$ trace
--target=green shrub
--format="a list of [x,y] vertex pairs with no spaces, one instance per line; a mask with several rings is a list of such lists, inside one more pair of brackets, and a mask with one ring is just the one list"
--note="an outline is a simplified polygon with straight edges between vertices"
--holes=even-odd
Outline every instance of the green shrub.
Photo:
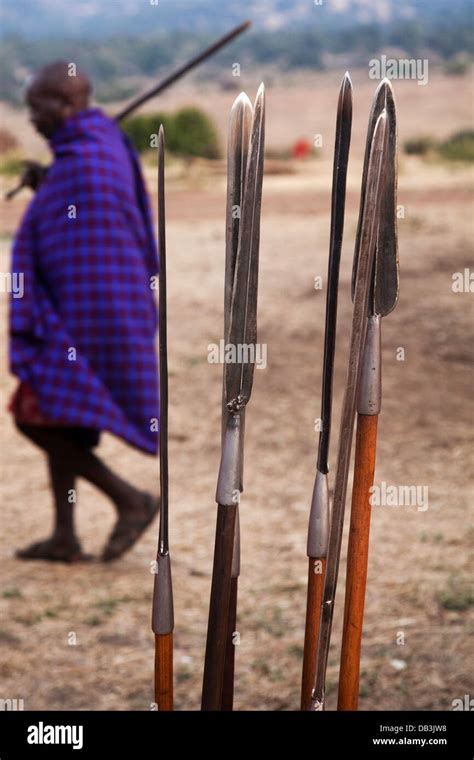
[[463,130],[453,135],[445,141],[439,145],[439,152],[442,157],[449,160],[460,161],[466,161],[470,162],[474,161],[474,130]]
[[468,73],[470,66],[470,61],[468,56],[461,54],[449,59],[446,63],[444,69],[445,73],[452,76],[463,76]]
[[169,148],[168,142],[169,134],[172,130],[170,126],[171,117],[162,113],[154,113],[154,114],[133,117],[126,120],[122,123],[122,128],[129,137],[137,150],[141,153],[148,151],[152,146],[151,140],[153,135],[157,135],[161,124],[163,124],[165,131],[167,146]]
[[219,158],[220,154],[219,145],[216,130],[210,118],[198,108],[192,107],[188,107],[177,112],[174,119],[174,129],[172,133],[174,144],[170,143],[170,149],[183,155],[200,156],[211,159]]
[[409,155],[425,155],[436,147],[436,143],[431,137],[425,136],[414,138],[407,140],[404,144],[404,148],[405,152]]
[[22,159],[16,156],[10,156],[0,163],[0,174],[8,176],[15,176],[20,175],[24,168],[24,165]]
[[122,126],[140,153],[150,150],[151,144],[151,136],[157,134],[161,123],[164,127],[166,147],[170,152],[185,156],[197,156],[212,159],[221,157],[219,143],[216,129],[211,119],[200,109],[193,107],[180,109],[175,115],[160,113],[134,117],[126,120]]
[[446,609],[452,611],[463,611],[468,609],[474,605],[474,589],[471,579],[463,576],[459,577],[450,576],[445,588],[437,594],[437,599],[439,604]]

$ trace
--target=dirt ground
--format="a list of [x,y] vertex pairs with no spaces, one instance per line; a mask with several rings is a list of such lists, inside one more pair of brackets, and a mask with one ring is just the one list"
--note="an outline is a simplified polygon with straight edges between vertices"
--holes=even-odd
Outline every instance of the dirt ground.
[[[472,293],[452,291],[452,274],[472,265],[472,173],[466,168],[400,156],[399,201],[405,212],[399,223],[401,280],[399,305],[383,324],[383,407],[379,425],[376,483],[428,487],[428,506],[382,506],[373,508],[370,560],[361,671],[361,709],[452,709],[452,700],[474,694],[472,663],[472,605],[473,483],[468,464],[472,445]],[[268,90],[268,143],[274,145],[289,144],[303,134],[322,132],[325,147],[319,160],[288,163],[286,174],[270,161],[263,191],[258,341],[268,345],[268,368],[256,371],[254,389],[247,416],[245,490],[241,504],[242,556],[238,624],[241,640],[236,657],[236,710],[298,710],[306,592],[306,534],[317,444],[314,421],[319,415],[325,293],[314,289],[314,277],[327,275],[331,158],[338,76],[315,77],[310,99],[304,86],[295,83],[290,114],[282,82]],[[153,639],[150,627],[152,579],[150,565],[156,553],[157,524],[122,561],[112,565],[58,566],[16,561],[13,549],[48,533],[52,514],[45,466],[40,454],[17,434],[4,407],[15,383],[7,371],[6,341],[2,341],[2,498],[0,666],[1,697],[23,699],[26,709],[148,710],[153,700]],[[208,345],[222,338],[225,176],[221,170],[197,163],[182,172],[169,170],[168,201],[171,540],[175,605],[176,709],[199,709],[216,513],[214,497],[219,460],[221,367],[207,363]],[[351,317],[349,285],[366,123],[373,83],[355,80],[354,130],[342,266],[330,483],[332,487]],[[396,84],[401,138],[425,133],[441,136],[469,125],[468,79],[437,78],[424,89],[413,82]],[[98,554],[113,523],[113,509],[102,495],[81,482],[77,511],[78,529],[86,549]],[[137,484],[158,491],[158,463],[106,435],[99,449],[105,460]],[[328,708],[336,705],[349,501],[328,677]],[[1,269],[8,272],[10,237],[27,199],[26,192],[7,208],[2,201]],[[219,124],[233,97],[229,92],[201,94],[219,105]],[[6,335],[7,299],[2,295],[2,335]],[[154,174],[146,171],[153,192]],[[299,103],[303,121],[295,116]]]

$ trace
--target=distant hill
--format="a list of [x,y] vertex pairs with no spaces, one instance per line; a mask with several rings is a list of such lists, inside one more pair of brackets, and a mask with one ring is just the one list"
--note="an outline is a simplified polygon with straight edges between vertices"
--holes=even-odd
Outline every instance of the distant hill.
[[252,29],[214,57],[196,76],[208,76],[212,69],[221,79],[234,61],[261,69],[270,66],[282,71],[301,68],[321,69],[332,66],[366,66],[370,57],[393,49],[415,58],[452,59],[453,70],[459,66],[456,56],[462,52],[464,69],[473,49],[472,0],[323,0],[321,6],[312,0],[158,0],[158,6],[147,0],[0,0],[0,98],[15,104],[21,104],[23,84],[28,75],[44,63],[59,58],[76,61],[94,78],[97,98],[103,102],[127,98],[136,91],[137,81],[169,69],[188,58],[216,37],[248,17],[253,21]]
[[323,0],[320,6],[310,0],[199,0],[159,0],[153,5],[153,0],[37,0],[3,0],[0,6],[1,36],[15,35],[33,39],[49,37],[75,37],[100,38],[117,34],[144,35],[173,30],[193,31],[198,34],[226,28],[247,18],[251,18],[258,29],[269,30],[307,27],[314,25],[323,28],[352,27],[360,24],[375,23],[383,25],[401,20],[422,23],[441,21],[448,25],[455,20],[472,21],[472,0],[337,0]]

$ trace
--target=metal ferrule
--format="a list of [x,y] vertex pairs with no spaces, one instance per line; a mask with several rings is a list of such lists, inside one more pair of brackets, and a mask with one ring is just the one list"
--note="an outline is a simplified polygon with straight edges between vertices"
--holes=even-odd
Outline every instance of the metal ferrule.
[[310,558],[323,558],[327,556],[330,523],[329,514],[329,497],[328,480],[327,475],[317,470],[313,493],[309,520],[307,546],[307,556]]
[[241,470],[240,459],[241,446],[240,441],[241,428],[240,423],[240,415],[229,415],[224,438],[216,494],[216,502],[221,505],[226,506],[235,506],[238,502]]
[[371,315],[368,319],[367,329],[358,387],[357,412],[364,415],[379,415],[381,408],[381,319],[380,315]]
[[172,633],[174,626],[173,597],[172,589],[171,568],[170,555],[167,553],[163,555],[158,553],[157,560],[157,574],[155,575],[153,601],[152,618],[152,629],[155,634],[162,635]]

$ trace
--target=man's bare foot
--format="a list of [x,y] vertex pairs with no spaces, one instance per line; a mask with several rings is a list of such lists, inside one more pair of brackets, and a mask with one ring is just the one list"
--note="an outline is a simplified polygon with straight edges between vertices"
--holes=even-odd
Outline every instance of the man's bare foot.
[[67,542],[61,541],[54,537],[51,538],[38,542],[33,543],[22,549],[17,550],[15,554],[16,557],[23,560],[42,560],[46,561],[70,563],[89,561],[92,559],[91,555],[84,554],[78,541]]
[[134,545],[146,529],[153,521],[156,515],[159,511],[159,499],[147,493],[141,493],[135,503],[127,508],[121,509],[116,523],[101,557],[102,561],[107,562],[119,558]]

